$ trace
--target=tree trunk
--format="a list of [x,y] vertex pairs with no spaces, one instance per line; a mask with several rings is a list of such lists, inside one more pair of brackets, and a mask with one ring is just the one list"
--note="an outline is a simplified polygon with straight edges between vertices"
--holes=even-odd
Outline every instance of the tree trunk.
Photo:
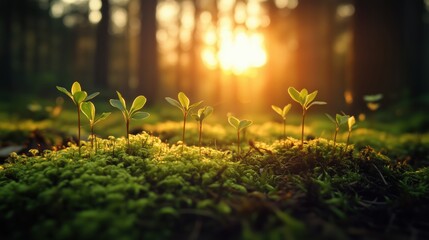
[[159,79],[158,78],[158,65],[157,48],[156,33],[157,29],[156,14],[157,0],[140,0],[140,14],[141,20],[140,43],[140,51],[139,84],[138,88],[141,94],[145,95],[148,100],[148,102],[152,102],[156,100],[158,88]]
[[101,0],[102,4],[101,10],[102,18],[98,24],[96,34],[96,42],[94,70],[94,80],[97,87],[105,88],[109,87],[108,86],[109,52],[109,45],[110,41],[109,36],[110,9],[109,0]]
[[0,79],[2,79],[2,85],[5,87],[2,89],[9,91],[12,86],[13,88],[12,69],[12,50],[11,52],[12,44],[12,16],[11,12],[13,7],[11,1],[6,1],[1,3],[0,9],[2,9],[0,13],[3,17],[2,23],[4,24],[3,28],[2,39],[0,39],[1,43],[0,56],[0,71],[3,75]]

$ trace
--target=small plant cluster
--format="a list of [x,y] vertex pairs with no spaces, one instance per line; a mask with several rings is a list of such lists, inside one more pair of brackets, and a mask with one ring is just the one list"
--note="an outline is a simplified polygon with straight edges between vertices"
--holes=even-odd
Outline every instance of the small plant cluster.
[[[104,113],[97,117],[94,104],[89,101],[100,93],[97,92],[88,96],[86,92],[82,91],[79,82],[74,82],[70,92],[61,86],[56,88],[70,97],[77,108],[78,126],[78,138],[79,154],[81,154],[80,133],[80,112],[82,111],[89,121],[91,132],[91,146],[94,147],[94,139],[96,139],[94,132],[94,125],[105,119],[111,114],[110,112]],[[183,116],[182,139],[181,143],[183,152],[185,142],[186,124],[188,115],[190,115],[198,122],[199,128],[199,138],[198,143],[201,149],[202,134],[203,128],[203,120],[209,116],[213,111],[213,107],[209,106],[202,107],[193,113],[192,111],[204,102],[200,101],[192,104],[184,92],[179,92],[177,100],[169,97],[165,98],[167,102],[181,110]],[[147,100],[145,96],[141,95],[137,96],[133,101],[130,108],[128,110],[126,102],[121,93],[117,91],[118,99],[110,99],[110,105],[121,111],[125,123],[127,146],[130,147],[129,138],[129,128],[131,120],[145,119],[151,115],[146,112],[140,111],[145,105]],[[299,103],[302,109],[301,134],[301,149],[304,144],[304,135],[305,119],[307,111],[314,105],[325,105],[327,102],[315,101],[318,91],[310,92],[305,88],[299,91],[293,87],[289,87],[288,92],[290,96],[295,102]],[[337,114],[335,119],[329,115],[326,116],[335,124],[334,145],[335,148],[337,135],[341,125],[348,121],[349,131],[347,139],[346,150],[349,143],[350,135],[352,128],[355,124],[355,119],[345,114],[341,115]],[[240,155],[240,132],[243,131],[251,125],[253,121],[245,119],[241,120],[229,114],[228,119],[229,124],[237,131],[237,154]],[[283,119],[283,134],[284,142],[286,139],[286,117],[292,106],[291,104],[287,104],[283,108],[273,105],[270,107]]]

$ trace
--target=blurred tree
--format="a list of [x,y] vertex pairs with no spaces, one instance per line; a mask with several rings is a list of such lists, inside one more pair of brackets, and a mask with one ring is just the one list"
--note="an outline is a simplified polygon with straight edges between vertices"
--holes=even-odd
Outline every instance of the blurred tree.
[[0,39],[1,44],[0,53],[0,72],[2,73],[2,77],[0,77],[1,82],[4,87],[3,89],[9,89],[13,86],[12,69],[12,15],[13,7],[11,1],[2,1],[0,4],[0,13],[2,17],[1,22],[0,20],[2,33],[1,32],[2,37]]
[[157,29],[156,14],[157,0],[140,0],[141,18],[140,44],[139,79],[138,89],[141,94],[145,95],[148,100],[148,102],[156,100],[159,82],[158,73],[158,63],[157,48],[156,33]]
[[95,83],[98,87],[107,88],[108,86],[108,81],[109,59],[109,46],[110,40],[109,40],[110,6],[109,0],[101,0],[102,5],[100,9],[102,17],[100,21],[97,26],[96,35],[95,57],[94,58],[95,61],[94,66],[94,78]]

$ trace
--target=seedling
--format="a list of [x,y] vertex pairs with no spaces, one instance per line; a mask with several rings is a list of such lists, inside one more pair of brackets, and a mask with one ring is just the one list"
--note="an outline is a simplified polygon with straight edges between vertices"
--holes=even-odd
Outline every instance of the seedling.
[[352,129],[354,129],[356,126],[356,122],[354,116],[350,116],[352,117],[348,117],[347,121],[348,125],[348,133],[346,145],[345,151],[347,151],[348,145],[349,145],[349,141]]
[[207,106],[203,108],[200,108],[196,114],[192,114],[192,116],[197,122],[198,120],[199,126],[199,139],[200,155],[201,153],[201,147],[202,133],[203,127],[202,129],[203,120],[213,112],[213,107],[209,106]]
[[135,120],[141,120],[146,118],[150,116],[150,114],[146,112],[138,111],[139,110],[143,108],[147,100],[145,99],[147,98],[142,95],[140,95],[135,98],[129,110],[127,110],[125,100],[120,93],[120,92],[117,91],[118,99],[110,99],[110,104],[121,111],[126,125],[126,136],[128,149],[130,149],[129,134],[129,128],[130,120],[134,119]]
[[365,95],[363,98],[364,100],[367,104],[368,109],[370,109],[372,111],[376,111],[380,106],[381,105],[377,102],[380,101],[383,97],[383,95],[381,94],[376,94],[372,95]]
[[337,135],[340,129],[340,126],[344,124],[348,121],[349,116],[344,114],[342,115],[338,114],[337,113],[334,121],[334,119],[331,115],[327,114],[326,115],[329,120],[335,124],[335,129],[334,138],[333,137],[334,144],[333,145],[335,150],[336,142]]
[[305,116],[307,111],[311,106],[316,105],[323,105],[327,104],[326,102],[318,101],[314,101],[317,95],[318,91],[315,91],[309,94],[306,88],[302,89],[299,93],[294,87],[288,87],[288,92],[292,99],[300,104],[302,108],[302,131],[301,142],[301,146],[303,146],[304,140],[304,128]]
[[183,121],[182,140],[182,152],[185,142],[185,138],[186,120],[188,115],[190,111],[191,110],[201,104],[204,101],[200,101],[191,105],[188,97],[183,92],[179,92],[178,95],[178,101],[169,97],[165,98],[167,102],[181,110],[183,114]]
[[234,127],[237,131],[237,153],[239,156],[240,152],[240,131],[250,126],[253,122],[250,120],[245,120],[247,119],[240,120],[237,118],[233,116],[229,116],[228,119],[229,124]]
[[89,121],[91,134],[91,148],[94,148],[94,141],[95,137],[94,130],[94,126],[101,121],[105,120],[111,113],[112,112],[103,112],[100,116],[96,117],[96,109],[93,103],[91,102],[83,102],[81,107],[81,111],[82,111]]
[[273,110],[281,116],[283,120],[283,137],[285,141],[286,139],[286,116],[288,112],[289,112],[291,108],[291,104],[287,104],[282,110],[280,107],[273,105],[271,106]]
[[62,87],[56,86],[57,89],[61,92],[65,94],[72,99],[73,103],[75,104],[77,109],[78,123],[78,141],[79,157],[81,154],[81,145],[80,141],[81,141],[80,123],[80,119],[81,105],[83,102],[91,100],[99,94],[99,92],[96,92],[88,96],[87,92],[86,91],[82,91],[81,88],[80,84],[78,82],[74,82],[71,88],[71,92]]

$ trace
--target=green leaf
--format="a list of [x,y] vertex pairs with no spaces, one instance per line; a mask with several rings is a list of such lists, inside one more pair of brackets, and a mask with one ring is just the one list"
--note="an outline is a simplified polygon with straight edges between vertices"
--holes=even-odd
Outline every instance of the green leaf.
[[301,102],[304,103],[305,103],[305,100],[308,94],[308,90],[304,88],[305,89],[302,89],[300,93],[299,92]]
[[123,107],[124,110],[127,110],[126,105],[125,99],[124,99],[119,91],[116,91],[118,96],[118,98],[120,102]]
[[73,95],[75,103],[75,104],[79,104],[83,102],[86,98],[87,97],[87,93],[84,91],[77,91],[79,92],[75,92]]
[[199,114],[197,114],[193,113],[195,114],[191,114],[191,118],[192,117],[197,121],[201,121],[202,120]]
[[110,116],[111,112],[103,112],[99,117],[95,119],[94,123],[93,123],[94,125],[101,121],[105,120],[106,118]]
[[205,116],[206,117],[213,113],[214,109],[212,108],[214,107],[208,106],[206,108],[205,106],[203,113]]
[[73,95],[67,90],[66,89],[62,87],[56,86],[57,89],[61,92],[65,94],[69,97],[74,101]]
[[348,125],[349,131],[351,131],[356,122],[354,116],[352,116],[348,118]]
[[174,106],[179,108],[179,109],[183,110],[183,108],[180,103],[176,100],[169,97],[167,97],[165,98],[167,102]]
[[316,105],[325,105],[328,103],[320,101],[316,101],[314,102],[313,102],[306,107],[306,109],[309,109],[311,106]]
[[182,107],[186,110],[190,109],[189,108],[190,101],[188,97],[182,92],[179,92],[178,97],[178,99]]
[[350,116],[343,114],[345,115],[336,114],[336,121],[337,121],[339,125],[341,125],[347,122],[349,117]]
[[146,118],[150,116],[150,114],[146,112],[134,112],[131,116],[132,119],[137,120],[141,120]]
[[383,98],[383,94],[376,94],[372,95],[366,95],[362,98],[367,102],[375,102],[381,100]]
[[307,106],[314,100],[317,95],[318,91],[316,91],[312,92],[313,93],[307,95],[305,98],[305,104],[303,105]]
[[76,81],[77,82],[74,82],[71,88],[71,94],[74,95],[75,95],[76,92],[82,91],[81,88],[80,84]]
[[249,127],[253,122],[250,120],[249,120],[244,119],[243,121],[242,119],[239,123],[239,130]]
[[271,105],[272,109],[281,116],[283,117],[283,112],[281,108],[277,106],[273,105]]
[[232,127],[233,126],[236,129],[238,129],[240,122],[240,120],[233,116],[229,116],[228,119],[228,121]]
[[301,104],[302,106],[303,104],[301,100],[300,93],[293,87],[289,87],[288,90],[288,92],[291,98],[295,101]]
[[131,114],[132,114],[136,111],[140,110],[145,104],[147,100],[143,95],[139,95],[141,96],[137,96],[134,100],[131,106],[130,113]]
[[83,102],[81,106],[81,110],[91,123],[92,121],[93,123],[95,116],[95,107],[93,103],[91,102]]
[[198,102],[193,104],[189,106],[188,110],[192,109],[196,107],[202,103],[204,101],[200,101]]
[[91,100],[100,94],[99,92],[96,92],[92,94],[87,97],[86,97],[85,101],[90,101]]
[[287,114],[290,110],[291,108],[291,104],[287,104],[283,109],[282,114],[284,118],[285,118]]
[[123,112],[126,111],[123,107],[121,103],[118,99],[110,99],[109,101],[112,106],[118,109]]
[[328,118],[329,120],[335,124],[337,124],[337,121],[333,119],[333,117],[329,114],[325,113],[325,114]]

